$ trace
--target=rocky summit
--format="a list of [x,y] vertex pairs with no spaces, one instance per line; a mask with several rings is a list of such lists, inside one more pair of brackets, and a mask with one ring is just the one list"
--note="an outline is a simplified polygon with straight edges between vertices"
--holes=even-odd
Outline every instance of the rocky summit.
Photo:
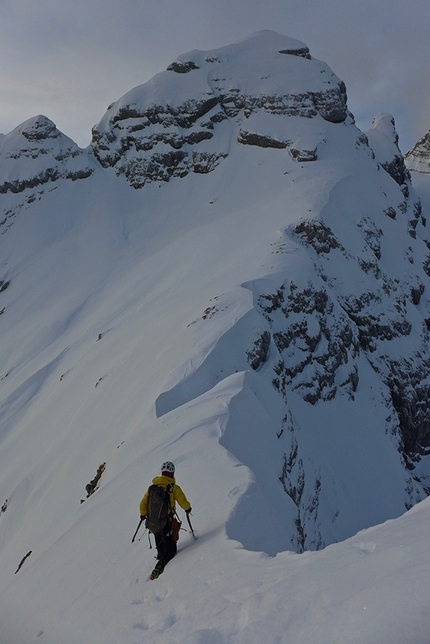
[[326,65],[311,58],[307,46],[295,40],[282,37],[272,32],[264,32],[227,48],[206,52],[194,51],[180,57],[150,82],[132,90],[111,106],[99,124],[93,129],[92,150],[103,167],[114,167],[116,174],[124,174],[131,186],[139,188],[152,181],[167,181],[172,177],[184,177],[190,172],[205,174],[214,170],[230,153],[232,136],[240,144],[281,149],[288,148],[297,159],[305,161],[315,159],[317,140],[308,148],[295,127],[289,127],[289,117],[312,119],[318,116],[332,123],[343,123],[347,116],[345,86]]

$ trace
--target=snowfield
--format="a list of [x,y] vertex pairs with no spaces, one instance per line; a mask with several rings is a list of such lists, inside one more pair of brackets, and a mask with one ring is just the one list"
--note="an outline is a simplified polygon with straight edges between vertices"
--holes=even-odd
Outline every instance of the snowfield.
[[[397,149],[390,115],[380,115],[366,137],[354,125],[341,81],[301,43],[266,31],[230,47],[180,56],[171,69],[112,104],[97,127],[93,146],[80,151],[44,117],[36,117],[0,139],[0,482],[0,644],[430,644],[428,531],[430,526],[429,469],[426,442],[426,402],[415,405],[423,417],[415,458],[410,457],[390,386],[393,368],[406,363],[412,377],[398,396],[427,390],[429,295],[426,270],[430,192],[428,174],[398,180],[402,160],[390,166]],[[155,556],[142,529],[134,543],[130,542],[139,520],[139,501],[166,459],[176,464],[176,479],[192,505],[196,542],[188,531],[181,531],[178,554],[157,581],[147,581]],[[105,464],[96,492],[87,498],[85,487]]]

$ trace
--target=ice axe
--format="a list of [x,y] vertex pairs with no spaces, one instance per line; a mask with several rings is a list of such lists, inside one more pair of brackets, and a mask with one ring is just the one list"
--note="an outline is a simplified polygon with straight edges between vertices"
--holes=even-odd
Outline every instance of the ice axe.
[[138,525],[134,535],[133,536],[131,543],[133,543],[136,537],[141,525],[144,520],[144,518],[146,517],[142,516],[140,517],[140,521]]
[[197,538],[194,532],[190,519],[190,512],[186,512],[186,514],[188,522],[190,529],[191,532],[194,539],[195,541]]

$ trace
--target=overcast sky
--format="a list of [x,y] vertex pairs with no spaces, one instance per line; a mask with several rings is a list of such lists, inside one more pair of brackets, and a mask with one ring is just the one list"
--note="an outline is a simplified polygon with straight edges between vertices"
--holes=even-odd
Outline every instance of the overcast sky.
[[54,121],[61,130],[84,148],[90,142],[92,126],[101,119],[108,105],[129,90],[162,71],[180,54],[196,49],[208,50],[230,44],[261,29],[270,29],[305,42],[315,58],[325,61],[347,85],[349,107],[361,129],[370,127],[373,117],[382,110],[394,115],[400,139],[400,147],[404,152],[430,129],[430,0],[31,0],[0,0],[0,132],[7,133],[27,119],[38,114],[44,114]]

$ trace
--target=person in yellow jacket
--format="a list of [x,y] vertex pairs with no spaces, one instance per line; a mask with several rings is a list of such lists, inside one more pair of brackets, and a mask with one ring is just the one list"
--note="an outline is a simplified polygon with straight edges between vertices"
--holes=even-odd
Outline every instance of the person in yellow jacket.
[[[161,469],[161,476],[157,476],[152,480],[152,484],[168,490],[170,499],[169,508],[169,519],[162,531],[154,535],[157,549],[157,556],[158,562],[151,575],[152,580],[157,578],[163,571],[166,564],[176,555],[177,551],[176,541],[172,533],[172,523],[175,513],[175,503],[177,502],[187,514],[191,512],[191,505],[179,485],[177,485],[174,477],[175,467],[172,462],[168,461],[162,464]],[[141,518],[146,518],[147,513],[148,495],[149,490],[147,490],[140,503],[139,509]]]

